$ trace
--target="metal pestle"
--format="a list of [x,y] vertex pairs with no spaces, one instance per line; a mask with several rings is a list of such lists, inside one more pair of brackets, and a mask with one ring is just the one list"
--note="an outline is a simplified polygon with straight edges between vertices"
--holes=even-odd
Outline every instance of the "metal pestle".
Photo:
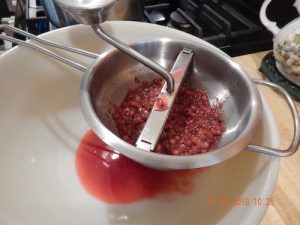
[[[175,82],[171,73],[161,66],[131,48],[124,43],[106,33],[101,27],[101,23],[107,20],[112,13],[115,13],[114,8],[117,2],[123,2],[121,6],[127,3],[129,4],[130,0],[125,1],[109,0],[54,0],[61,8],[67,12],[79,23],[83,24],[90,25],[96,34],[101,38],[110,44],[156,72],[162,77],[166,80],[167,86],[167,91],[170,93],[174,91]],[[126,13],[126,19],[130,19],[130,13]],[[117,13],[121,13],[119,12],[122,11],[122,7],[118,7]]]

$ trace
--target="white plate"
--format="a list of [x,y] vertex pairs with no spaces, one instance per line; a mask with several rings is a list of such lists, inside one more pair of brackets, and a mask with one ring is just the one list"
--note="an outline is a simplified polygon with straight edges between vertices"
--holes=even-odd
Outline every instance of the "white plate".
[[[176,196],[171,200],[146,200],[126,205],[115,205],[102,202],[89,195],[81,185],[77,176],[74,163],[76,149],[81,138],[88,129],[80,110],[79,99],[79,87],[82,73],[32,50],[22,47],[18,47],[0,56],[0,193],[0,225],[7,225],[80,225],[85,224],[94,225],[127,224],[133,225],[228,224],[258,224],[267,209],[267,205],[256,205],[253,198],[261,198],[265,204],[267,199],[272,196],[277,180],[279,165],[279,159],[255,153],[243,152],[230,160],[212,167],[196,179],[196,189],[190,195],[182,196]],[[137,40],[153,37],[174,37],[202,43],[200,39],[194,37],[175,30],[153,25],[131,22],[113,22],[105,24],[105,28],[115,36],[128,43]],[[90,27],[78,25],[44,34],[45,38],[99,53],[110,47],[96,36]],[[264,119],[261,129],[256,138],[255,143],[274,147],[278,147],[278,134],[271,111],[265,101],[264,108]],[[223,197],[233,200],[233,198],[249,198],[250,202],[249,206],[222,206],[221,201]],[[88,65],[90,60],[70,54],[63,53]],[[209,198],[213,198],[218,202],[211,207],[208,203]]]

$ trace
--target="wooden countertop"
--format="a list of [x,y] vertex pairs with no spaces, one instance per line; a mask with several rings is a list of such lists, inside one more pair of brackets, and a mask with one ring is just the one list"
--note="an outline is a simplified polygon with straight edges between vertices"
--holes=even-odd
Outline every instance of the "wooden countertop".
[[[274,206],[270,206],[266,214],[261,223],[261,225],[300,225],[300,151],[291,156],[286,158],[282,158],[277,186],[274,195]],[[292,118],[287,105],[279,94],[270,89],[260,86],[259,89],[262,90],[269,103],[275,118],[280,136],[280,144],[282,148],[288,147],[292,139],[293,131],[293,127]],[[268,52],[260,52],[258,53],[235,57],[234,60],[238,63],[254,78],[264,79],[262,74],[257,70],[260,66],[262,59]],[[300,113],[300,103],[296,102],[298,110]]]

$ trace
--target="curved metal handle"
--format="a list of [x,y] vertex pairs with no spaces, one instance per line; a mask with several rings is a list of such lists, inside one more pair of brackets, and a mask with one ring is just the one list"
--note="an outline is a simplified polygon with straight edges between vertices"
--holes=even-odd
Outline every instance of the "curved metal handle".
[[[47,40],[38,37],[34,35],[17,28],[2,24],[1,23],[0,28],[1,29],[5,29],[13,31],[15,33],[19,34],[36,41],[44,44],[50,46],[64,50],[95,59],[99,56],[98,55],[87,51],[71,47],[61,45],[57,43]],[[32,48],[49,56],[82,71],[86,71],[87,69],[86,67],[78,63],[74,62],[59,55],[47,49],[37,45],[11,37],[0,34],[0,39],[1,39],[17,44]]]
[[284,157],[289,156],[296,152],[300,144],[300,138],[299,121],[299,117],[297,109],[295,104],[289,94],[282,88],[278,85],[268,81],[260,80],[253,79],[256,84],[264,85],[272,88],[276,90],[285,97],[285,99],[287,102],[291,111],[293,117],[294,127],[294,134],[292,142],[288,148],[283,150],[280,150],[268,147],[253,145],[248,145],[245,150],[252,151],[262,153],[274,156],[279,156]]
[[268,19],[266,15],[266,11],[267,7],[271,1],[272,0],[265,0],[262,5],[260,10],[259,17],[260,15],[260,19],[263,25],[270,31],[275,35],[280,31],[278,30],[280,30],[276,24],[276,22],[273,22]]
[[91,25],[94,31],[98,36],[112,45],[123,52],[132,57],[136,60],[140,62],[151,69],[156,72],[166,80],[167,84],[167,89],[170,94],[174,89],[175,84],[174,79],[170,72],[158,64],[147,58],[138,52],[128,46],[124,43],[117,39],[108,35],[102,28],[99,24],[94,24],[96,25]]

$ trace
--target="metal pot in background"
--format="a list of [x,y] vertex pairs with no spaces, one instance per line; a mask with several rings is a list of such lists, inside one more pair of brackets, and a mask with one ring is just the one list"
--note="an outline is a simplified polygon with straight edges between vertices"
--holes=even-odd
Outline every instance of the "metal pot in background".
[[53,0],[41,0],[41,2],[46,14],[52,25],[53,25],[57,28],[73,25],[78,23],[72,17],[62,9],[58,6],[55,4]]
[[[119,0],[110,8],[109,13],[105,19],[106,20],[138,20],[142,17],[144,8],[144,1],[138,0]],[[63,7],[58,6],[56,2],[52,0],[40,0],[43,6],[48,18],[53,25],[58,28],[76,24],[76,20],[66,11],[68,10],[61,8]]]

